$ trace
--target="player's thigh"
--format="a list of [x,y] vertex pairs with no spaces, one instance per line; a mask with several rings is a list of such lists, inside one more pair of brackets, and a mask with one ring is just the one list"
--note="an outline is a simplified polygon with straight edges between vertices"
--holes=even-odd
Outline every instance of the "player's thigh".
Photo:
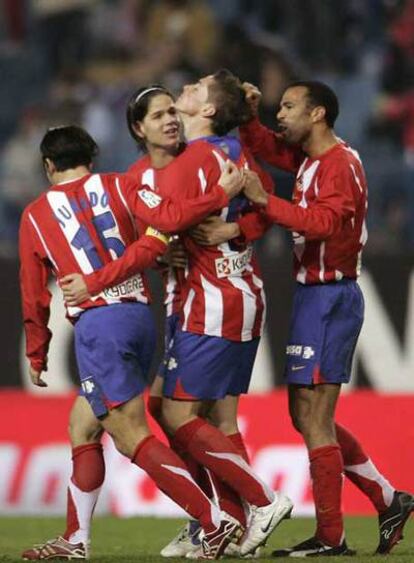
[[164,397],[162,407],[162,416],[167,429],[169,432],[173,433],[181,426],[199,416],[202,408],[202,404],[201,401],[190,401],[178,400]]
[[164,378],[160,375],[156,375],[151,385],[150,392],[150,396],[153,397],[162,397],[163,393]]
[[107,432],[112,436],[118,448],[121,452],[130,457],[132,456],[138,443],[151,434],[147,423],[143,396],[139,395],[128,401],[110,410],[107,415],[102,418],[102,425]]
[[239,431],[237,423],[237,417],[239,401],[239,396],[229,395],[222,399],[215,401],[209,413],[208,417],[212,424],[221,430],[224,434],[229,435],[236,433]]
[[151,312],[147,306],[139,303],[126,303],[124,304],[94,308],[83,313],[75,326],[75,349],[83,394],[90,404],[95,415],[99,418],[107,414],[110,409],[127,402],[142,393],[149,384],[148,373],[155,345],[155,329]]
[[69,419],[69,431],[72,447],[77,447],[77,446],[89,443],[99,442],[103,432],[103,428],[101,422],[96,418],[88,401],[82,396],[78,396],[76,399],[71,411]]

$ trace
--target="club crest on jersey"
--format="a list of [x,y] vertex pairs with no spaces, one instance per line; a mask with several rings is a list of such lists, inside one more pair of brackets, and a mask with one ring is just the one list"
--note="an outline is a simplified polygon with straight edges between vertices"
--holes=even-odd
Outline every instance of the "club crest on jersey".
[[141,200],[150,208],[155,208],[161,203],[162,199],[161,197],[152,191],[144,189],[140,189],[137,193]]

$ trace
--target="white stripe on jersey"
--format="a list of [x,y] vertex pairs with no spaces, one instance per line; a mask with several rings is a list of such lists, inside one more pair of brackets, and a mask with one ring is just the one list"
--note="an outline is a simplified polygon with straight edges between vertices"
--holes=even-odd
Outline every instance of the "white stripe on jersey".
[[142,185],[147,185],[150,189],[155,191],[155,176],[153,168],[149,168],[142,173],[141,181]]
[[198,172],[198,175],[200,183],[202,193],[204,194],[207,186],[207,182],[203,169],[200,168]]
[[187,329],[189,317],[190,316],[192,303],[195,296],[195,291],[192,289],[190,289],[185,303],[183,307],[184,321],[182,329],[185,331]]
[[223,313],[223,299],[221,290],[209,282],[204,276],[200,274],[201,281],[204,292],[205,314],[205,333],[212,336],[222,337]]
[[120,186],[119,178],[117,177],[115,181],[118,194],[126,210],[131,221],[131,223],[133,227],[135,238],[138,238],[138,235],[136,223],[132,213],[125,199]]
[[166,313],[166,317],[170,316],[173,312],[173,301],[175,296],[174,292],[178,282],[173,268],[169,268],[167,276],[167,281],[165,289],[166,297],[165,296]]
[[48,248],[39,228],[32,215],[29,212],[29,218],[33,225],[45,250],[46,253],[50,261],[53,265],[57,273],[59,270],[57,264],[54,260],[51,253]]
[[48,202],[58,221],[59,226],[70,247],[73,254],[83,274],[87,274],[92,273],[94,270],[84,250],[76,248],[72,243],[73,239],[80,229],[80,224],[71,206],[68,198],[64,192],[50,190],[46,195]]
[[361,193],[365,192],[364,191],[364,190],[359,179],[354,166],[353,164],[350,164],[350,167],[352,171],[355,181]]
[[302,196],[299,205],[304,208],[307,208],[308,204],[306,198],[306,193],[312,183],[313,178],[316,172],[318,167],[319,167],[320,161],[315,161],[302,175]]
[[319,266],[320,264],[319,278],[322,283],[324,283],[325,279],[324,280],[325,268],[324,260],[325,250],[325,241],[320,242],[319,257]]
[[[264,330],[264,326],[266,321],[266,313],[267,309],[266,296],[265,294],[263,281],[257,276],[253,273],[252,276],[252,280],[256,287],[260,288],[261,292],[260,290],[261,297],[263,304],[263,310],[260,330],[260,334],[262,335]],[[253,269],[249,264],[249,269]]]
[[306,283],[306,276],[307,272],[306,268],[302,265],[301,265],[296,277],[296,280],[301,283],[304,284]]

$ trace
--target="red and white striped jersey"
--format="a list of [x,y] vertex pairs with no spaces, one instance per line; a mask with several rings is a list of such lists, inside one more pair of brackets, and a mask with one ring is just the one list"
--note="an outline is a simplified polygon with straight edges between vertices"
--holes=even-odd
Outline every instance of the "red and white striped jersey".
[[340,280],[344,277],[354,279],[360,274],[362,249],[367,239],[366,219],[367,205],[367,187],[365,175],[358,153],[338,138],[337,144],[316,159],[308,157],[298,149],[291,148],[281,141],[275,133],[265,127],[257,119],[242,128],[243,140],[257,156],[276,166],[296,172],[296,178],[292,203],[272,195],[264,211],[269,218],[280,225],[292,231],[294,244],[294,274],[297,281],[304,284],[323,283]]
[[[45,366],[47,350],[51,335],[47,328],[49,314],[50,294],[47,288],[48,273],[53,272],[57,279],[74,272],[88,274],[90,291],[97,273],[105,265],[122,256],[127,246],[137,240],[142,224],[157,223],[165,231],[173,230],[178,226],[186,227],[202,218],[211,211],[220,208],[228,199],[222,189],[212,193],[210,197],[200,198],[196,201],[176,202],[163,198],[147,189],[137,189],[137,184],[128,176],[120,174],[87,174],[81,178],[53,186],[25,209],[21,221],[19,247],[21,266],[21,287],[24,321],[27,343],[27,354],[33,365],[42,370]],[[153,263],[156,257],[165,251],[166,243],[160,234],[153,230],[151,235],[144,235],[137,241],[134,264],[125,263],[120,281],[116,286],[106,282],[104,275],[99,276],[106,289],[78,307],[68,307],[68,318],[76,318],[84,309],[125,301],[138,301],[146,303],[150,300],[146,279],[140,272]]]
[[[225,338],[237,341],[247,341],[260,335],[264,321],[264,297],[263,284],[257,273],[256,267],[252,257],[252,246],[246,243],[238,244],[236,248],[230,243],[207,247],[197,245],[189,235],[183,233],[182,238],[189,255],[189,271],[182,289],[181,321],[183,330]],[[218,182],[226,156],[218,149],[203,141],[195,141],[187,146],[174,160],[162,169],[150,169],[147,174],[154,174],[154,186],[161,195],[175,201],[186,201],[209,193]],[[238,217],[241,198],[234,198],[222,208],[220,215],[225,220],[229,217]],[[130,247],[125,253],[132,253],[134,247]]]
[[[181,300],[181,287],[186,273],[181,269],[170,267],[167,265],[160,265],[158,268],[162,278],[164,294],[164,304],[167,316],[177,313],[181,310],[182,303]],[[158,191],[155,181],[155,170],[152,166],[149,156],[145,155],[132,164],[127,171],[139,184],[146,185],[154,191]]]

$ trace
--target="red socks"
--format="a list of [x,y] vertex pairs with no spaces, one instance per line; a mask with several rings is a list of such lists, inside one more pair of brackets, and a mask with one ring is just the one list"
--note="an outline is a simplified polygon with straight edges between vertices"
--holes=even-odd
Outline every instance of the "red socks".
[[[220,508],[235,518],[241,523],[243,527],[246,527],[246,517],[245,510],[240,497],[232,488],[223,481],[216,477],[214,473],[211,473],[211,476]],[[249,464],[249,461],[242,436],[239,432],[235,434],[229,435],[227,437],[237,449],[242,458]]]
[[149,436],[140,442],[131,461],[146,471],[148,475],[152,478],[160,489],[190,514],[192,518],[199,521],[204,530],[208,533],[216,529],[220,524],[220,512],[210,501],[193,480],[186,466],[176,453],[162,443],[153,436]]
[[315,503],[317,523],[316,537],[325,544],[331,546],[336,546],[340,544],[343,538],[344,531],[341,504],[343,478],[342,474],[343,470],[343,462],[341,452],[338,445],[329,445],[313,449],[309,452],[310,466],[310,470],[313,486],[313,494]]
[[379,472],[375,466],[363,450],[356,438],[347,429],[337,423],[335,426],[337,438],[342,453],[344,464],[345,474],[371,501],[379,513],[385,511],[392,501],[395,490],[390,484]]
[[274,495],[273,491],[254,474],[230,439],[217,429],[200,418],[196,418],[182,426],[175,433],[174,440],[178,447],[186,451],[201,464],[205,466],[251,504],[258,506],[264,506],[272,502]]
[[91,521],[93,513],[105,475],[105,464],[103,454],[102,445],[98,443],[81,445],[72,449],[73,473],[68,488],[67,513],[67,519],[66,530],[63,537],[72,543],[77,543],[81,542],[86,543],[89,539]]

